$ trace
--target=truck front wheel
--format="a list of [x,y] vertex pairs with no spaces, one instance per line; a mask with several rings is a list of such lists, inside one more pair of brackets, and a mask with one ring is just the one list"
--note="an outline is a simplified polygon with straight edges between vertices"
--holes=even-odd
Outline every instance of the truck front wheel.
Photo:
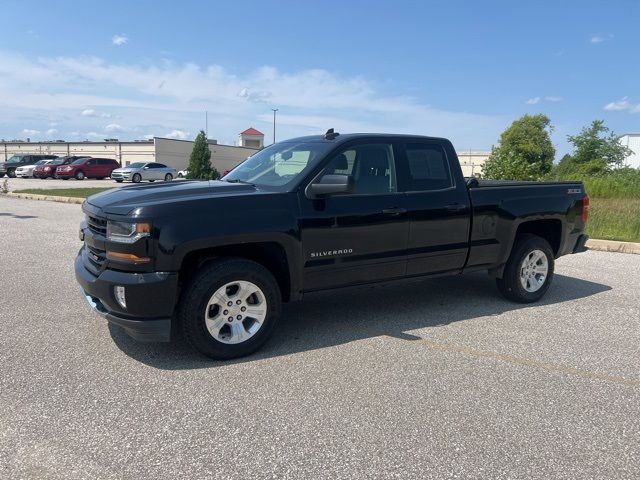
[[278,283],[270,272],[260,264],[239,257],[215,261],[205,265],[191,279],[182,296],[178,310],[178,319],[187,342],[204,355],[215,359],[224,360],[248,355],[258,349],[269,337],[281,313],[281,298]]
[[548,289],[552,280],[554,271],[554,254],[548,242],[544,239],[538,236],[530,234],[526,234],[518,237],[505,267],[502,278],[496,279],[498,289],[507,299],[521,303],[530,303],[535,302],[542,298]]

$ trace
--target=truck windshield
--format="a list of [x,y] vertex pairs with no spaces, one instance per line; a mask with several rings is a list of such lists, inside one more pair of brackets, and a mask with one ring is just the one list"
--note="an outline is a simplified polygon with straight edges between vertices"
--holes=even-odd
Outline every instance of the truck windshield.
[[270,146],[256,153],[234,169],[222,179],[226,181],[248,183],[269,188],[274,187],[278,190],[283,190],[309,172],[331,147],[332,143],[316,142],[282,142]]
[[12,156],[5,161],[9,163],[20,162],[23,157],[22,155],[14,155]]

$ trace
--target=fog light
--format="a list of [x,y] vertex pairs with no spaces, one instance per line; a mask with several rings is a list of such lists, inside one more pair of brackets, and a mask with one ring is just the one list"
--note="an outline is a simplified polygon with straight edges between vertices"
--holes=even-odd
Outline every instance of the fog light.
[[118,303],[123,309],[127,309],[126,302],[125,291],[125,287],[123,286],[116,286],[115,288],[114,286],[115,296]]

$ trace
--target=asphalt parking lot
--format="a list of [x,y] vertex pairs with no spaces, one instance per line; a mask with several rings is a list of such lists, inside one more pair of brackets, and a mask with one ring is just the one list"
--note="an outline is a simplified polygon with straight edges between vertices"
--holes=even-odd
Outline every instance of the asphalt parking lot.
[[108,188],[112,188],[124,185],[124,183],[120,184],[108,178],[102,180],[90,179],[80,180],[72,179],[66,180],[49,178],[45,180],[37,178],[11,178],[5,177],[0,180],[1,184],[6,178],[9,191],[39,188],[37,189],[72,188],[90,188],[95,187]]
[[79,292],[73,276],[73,259],[80,246],[76,230],[81,219],[80,206],[0,197],[0,433],[0,475],[4,478],[359,478],[640,478],[640,256],[600,252],[564,257],[557,262],[555,281],[542,304],[519,306],[499,298],[492,279],[483,274],[424,281],[406,285],[317,294],[287,308],[273,337],[258,354],[233,362],[213,362],[190,351],[181,341],[171,344],[138,344],[91,312]]

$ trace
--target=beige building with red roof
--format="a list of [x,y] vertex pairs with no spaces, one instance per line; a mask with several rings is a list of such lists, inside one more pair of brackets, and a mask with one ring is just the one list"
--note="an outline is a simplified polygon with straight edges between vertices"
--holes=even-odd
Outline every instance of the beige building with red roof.
[[239,139],[238,146],[244,147],[260,149],[264,147],[264,134],[256,129],[252,127],[250,127],[239,134]]

